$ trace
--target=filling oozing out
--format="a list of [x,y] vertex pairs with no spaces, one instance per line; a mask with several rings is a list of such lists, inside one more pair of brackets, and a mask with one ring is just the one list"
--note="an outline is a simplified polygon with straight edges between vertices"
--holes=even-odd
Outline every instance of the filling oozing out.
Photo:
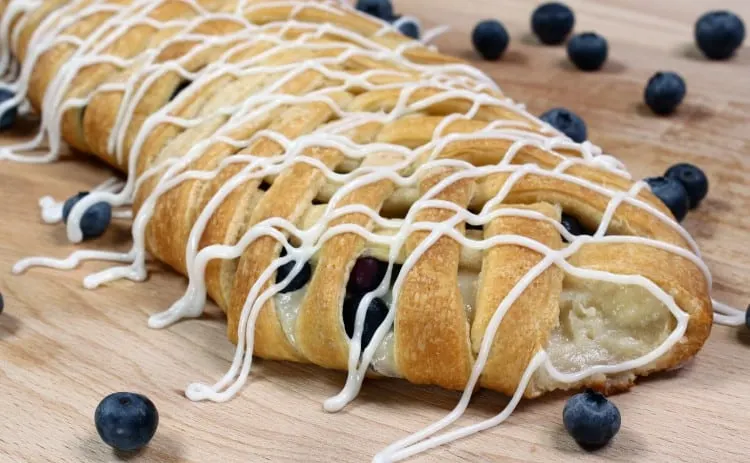
[[559,326],[552,331],[547,350],[553,365],[559,370],[565,372],[575,372],[594,365],[610,365],[637,358],[653,350],[665,340],[674,327],[675,320],[667,307],[641,285],[622,285],[596,280],[586,280],[566,275],[559,305],[560,309]]
[[[595,280],[584,280],[567,275],[559,301],[559,325],[552,332],[546,349],[554,366],[562,372],[577,372],[593,365],[610,365],[637,358],[651,351],[664,341],[674,327],[675,321],[668,309],[644,288],[637,285],[621,285]],[[363,256],[355,262],[346,287],[346,294],[342,308],[342,317],[347,336],[353,337],[357,309],[364,295],[376,289],[385,276],[388,264],[373,257]],[[305,295],[306,287],[315,268],[308,261],[286,287],[275,296],[275,305],[283,328],[290,342],[295,343],[295,325],[299,310]],[[395,263],[387,294],[380,298],[373,298],[366,310],[362,339],[362,350],[369,345],[376,330],[385,319],[393,299],[392,287],[402,267]],[[391,328],[373,355],[371,369],[385,376],[400,377],[394,356],[394,332]],[[472,321],[477,289],[478,273],[461,268],[458,280],[468,320]],[[278,269],[276,281],[281,282],[293,268],[295,262],[290,262]],[[552,386],[545,374],[539,373],[536,380],[541,387]]]

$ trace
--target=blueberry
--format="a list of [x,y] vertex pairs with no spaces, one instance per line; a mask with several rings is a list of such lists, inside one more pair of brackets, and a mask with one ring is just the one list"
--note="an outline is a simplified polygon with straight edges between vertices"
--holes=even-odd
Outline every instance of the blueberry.
[[587,32],[573,36],[568,43],[567,48],[568,57],[578,69],[585,71],[595,71],[600,69],[606,60],[608,55],[608,45],[606,39],[595,33],[591,32]]
[[385,21],[391,21],[393,17],[393,8],[390,0],[357,0],[356,9],[370,15],[381,19]]
[[484,20],[475,27],[472,34],[472,41],[475,48],[480,55],[486,60],[496,60],[500,58],[505,51],[509,43],[509,36],[504,26],[498,20]]
[[96,428],[102,440],[107,444],[120,451],[132,451],[137,450],[147,445],[154,435],[158,426],[159,418],[158,412],[152,401],[141,394],[119,392],[111,394],[103,399],[96,408],[95,417]]
[[[281,293],[285,293],[297,291],[306,285],[309,281],[311,277],[312,271],[310,264],[306,262],[301,269],[292,279],[287,286],[279,291]],[[290,261],[278,268],[276,276],[276,283],[281,283],[289,274],[293,269],[296,261]],[[286,254],[285,250],[282,250],[281,256],[282,258]]]
[[398,27],[399,32],[406,36],[416,40],[420,39],[420,31],[418,25],[412,20],[402,22]]
[[686,85],[682,77],[673,72],[656,72],[649,80],[644,92],[645,102],[654,113],[661,115],[665,115],[673,113],[683,100],[686,94]]
[[371,257],[360,257],[356,262],[351,272],[347,286],[347,291],[352,293],[363,294],[374,290],[381,282],[387,270],[387,264]]
[[575,236],[582,235],[589,235],[590,233],[586,230],[584,228],[576,218],[567,214],[563,213],[561,217],[561,223],[568,232]]
[[2,293],[0,293],[0,313],[1,315],[4,309],[4,299]]
[[[374,298],[367,308],[361,341],[362,349],[366,348],[369,344],[376,330],[385,319],[388,312],[388,306],[381,298]],[[346,332],[350,339],[353,337],[357,309],[362,298],[362,295],[352,294],[347,294],[344,301],[343,314],[344,323]]]
[[[112,215],[111,205],[105,202],[100,202],[89,207],[84,213],[80,222],[80,226],[84,239],[89,239],[101,236],[106,230],[110,223]],[[63,219],[66,224],[69,214],[73,207],[83,198],[87,196],[90,192],[80,192],[66,200],[63,206]]]
[[742,19],[733,13],[726,11],[711,11],[700,17],[695,26],[695,39],[699,48],[707,58],[715,60],[723,60],[731,57],[734,53],[741,45],[745,37],[745,27]]
[[669,178],[673,178],[681,183],[686,190],[689,200],[690,208],[693,209],[697,207],[707,194],[709,186],[707,177],[701,169],[688,163],[681,163],[673,166],[668,169],[664,176]]
[[402,265],[394,263],[392,268],[391,275],[391,285],[395,284],[395,282],[399,275],[402,269]]
[[575,142],[580,143],[584,142],[587,138],[587,128],[585,122],[576,114],[564,108],[554,108],[541,115],[539,118],[548,123],[558,130],[562,132]]
[[603,395],[589,389],[573,396],[567,402],[563,411],[563,422],[566,429],[579,445],[587,449],[595,449],[603,447],[617,434],[621,425],[621,418],[620,413],[616,406]]
[[682,221],[687,214],[689,207],[689,197],[687,192],[681,183],[673,178],[661,177],[653,177],[645,179],[654,195],[660,199],[670,210],[678,222]]
[[[17,116],[18,108],[19,106],[15,105],[8,108],[4,111],[0,117],[0,130],[5,130],[11,127],[14,123]],[[14,94],[8,90],[4,89],[0,89],[0,105],[14,98]]]
[[542,43],[549,45],[556,45],[562,43],[567,37],[574,27],[575,19],[573,11],[567,6],[561,3],[555,2],[540,5],[532,14],[531,23],[532,30]]
[[750,305],[749,305],[746,310],[745,319],[745,323],[748,328],[750,328]]

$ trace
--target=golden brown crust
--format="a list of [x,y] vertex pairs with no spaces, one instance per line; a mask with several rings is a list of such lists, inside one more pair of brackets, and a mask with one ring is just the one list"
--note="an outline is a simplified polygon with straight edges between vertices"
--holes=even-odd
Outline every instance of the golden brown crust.
[[[35,109],[41,110],[43,101],[49,86],[60,73],[60,69],[71,57],[76,51],[78,47],[68,42],[63,42],[54,45],[40,56],[30,78],[28,93],[29,101]],[[113,16],[113,12],[105,11],[86,16],[61,31],[65,35],[85,39],[96,31],[109,19]],[[106,33],[101,35],[106,38]],[[128,1],[123,0],[122,4]]]
[[[23,62],[27,59],[30,44],[33,34],[41,24],[50,14],[63,7],[67,6],[70,0],[52,0],[44,2],[37,8],[25,14],[18,14],[17,18],[14,22],[11,30],[15,30],[15,27],[23,27],[19,32],[18,39],[15,45],[14,53],[19,60]],[[19,25],[23,16],[23,26]],[[81,6],[86,6],[85,1]],[[36,50],[38,53],[42,50]]]
[[[560,205],[565,211],[579,219],[583,225],[592,230],[598,227],[610,201],[610,197],[585,187],[556,178],[539,174],[528,174],[519,179],[511,189],[505,201],[509,203],[528,204],[542,202]],[[617,209],[607,230],[608,234],[643,236],[687,248],[688,244],[676,230],[643,209],[623,202]],[[479,205],[493,197],[499,192],[509,178],[509,174],[496,174],[479,183],[477,197]],[[657,200],[650,192],[642,191],[642,194],[653,207]],[[664,213],[671,215],[667,210]],[[661,204],[660,209],[665,208]]]
[[[263,197],[251,216],[248,228],[272,217],[285,218],[294,224],[315,196],[317,190],[323,183],[323,177],[317,170],[306,165],[295,166],[280,176]],[[279,248],[270,246],[267,242],[276,243],[273,238],[262,238],[248,246],[239,262],[229,309],[227,313],[229,338],[233,339],[237,331],[239,319],[249,290],[278,254]],[[275,131],[291,138],[295,138],[326,121],[331,115],[331,109],[323,103],[312,103],[290,108],[274,126]],[[273,308],[273,302],[269,301],[260,312],[256,329],[257,339],[269,339],[268,355],[275,358],[277,350],[279,358],[287,358],[293,350],[281,328]],[[248,150],[256,155],[269,156],[282,153],[282,148],[274,142],[263,139]],[[318,158],[325,165],[335,165],[342,155],[334,151],[323,150],[309,154],[314,158]],[[264,290],[271,285],[266,283]]]
[[[558,325],[559,297],[562,290],[563,271],[553,264],[537,276],[508,309],[495,335],[487,365],[481,378],[482,386],[497,390],[509,395],[513,394],[527,366],[535,354],[546,347],[551,330]],[[543,255],[524,246],[510,244],[496,246],[485,252],[478,284],[477,305],[471,333],[473,354],[478,354],[489,322],[502,302],[523,277],[543,260]],[[501,216],[491,222],[485,230],[485,239],[500,235],[515,234],[533,239],[552,249],[559,249],[562,245],[560,235],[552,225],[533,219],[510,216]],[[544,203],[528,206],[508,206],[542,213],[556,221],[560,220],[560,209]]]
[[[469,326],[458,285],[458,272],[460,244],[451,238],[443,236],[437,239],[414,264],[405,276],[399,297],[399,304],[395,320],[395,343],[396,365],[408,380],[422,384],[436,384],[446,388],[462,388],[468,380],[473,361],[469,344]],[[432,197],[436,199],[452,202],[462,208],[468,206],[474,190],[474,181],[470,178],[453,183]],[[439,223],[450,219],[455,213],[445,209],[429,208],[416,213],[415,221]],[[420,193],[425,194],[453,172],[449,170],[431,174],[420,182]],[[411,233],[406,242],[406,250],[410,255],[430,234],[427,230]],[[463,231],[463,224],[457,227]]]
[[[188,267],[186,247],[199,216],[225,185],[248,167],[250,158],[267,160],[284,153],[303,136],[329,129],[343,114],[362,116],[364,121],[337,134],[350,140],[355,152],[374,142],[416,150],[415,161],[399,173],[407,177],[432,160],[459,160],[477,166],[505,166],[492,173],[453,182],[433,197],[476,212],[506,188],[502,206],[541,213],[550,220],[503,215],[484,225],[483,236],[521,235],[556,251],[564,247],[555,223],[563,211],[594,231],[602,221],[614,195],[631,191],[633,180],[586,160],[582,150],[566,147],[554,150],[536,141],[550,135],[537,119],[503,104],[480,105],[469,117],[445,118],[471,113],[476,92],[502,100],[503,94],[488,87],[477,92],[471,79],[437,83],[420,65],[463,64],[393,32],[380,33],[382,25],[360,14],[308,5],[298,9],[283,1],[276,5],[252,1],[244,16],[275,39],[224,17],[158,29],[146,23],[128,29],[102,52],[131,62],[123,68],[104,61],[72,70],[63,101],[79,98],[87,102],[62,114],[62,134],[68,143],[126,172],[137,155],[133,175],[155,174],[141,184],[134,197],[134,209],[141,212],[158,187],[164,189],[166,163],[196,153],[175,175],[186,172],[215,173],[208,178],[184,180],[158,197],[146,229],[146,247],[153,256],[186,275]],[[481,252],[467,250],[451,237],[439,236],[403,277],[394,327],[393,370],[412,382],[458,389],[464,388],[492,317],[514,287],[545,256],[523,245],[502,244]],[[349,231],[329,238],[315,254],[315,267],[295,321],[293,342],[284,330],[272,296],[261,305],[254,328],[254,354],[266,358],[311,362],[328,368],[347,369],[349,344],[341,312],[349,275],[358,257],[375,253],[375,245]],[[631,372],[594,376],[572,386],[589,386],[611,392],[630,388],[636,376],[678,366],[697,353],[710,333],[712,311],[707,279],[691,260],[644,243],[588,242],[567,259],[573,266],[621,275],[641,275],[662,288],[690,318],[683,340],[658,360]],[[341,186],[329,180],[317,166],[301,163],[272,174],[243,179],[217,206],[198,237],[197,251],[216,245],[233,245],[267,219],[279,218],[301,226],[316,201],[328,203]],[[565,293],[565,271],[551,263],[509,307],[495,335],[480,385],[512,395],[531,357],[551,343],[551,334],[559,325],[561,295]],[[227,313],[229,338],[236,343],[249,295],[259,296],[275,282],[275,274],[262,286],[258,279],[280,255],[281,247],[274,237],[257,236],[236,259],[210,261],[204,275],[209,296]],[[606,234],[639,236],[690,250],[688,240],[665,219],[671,212],[646,188],[615,208]],[[420,171],[418,185],[400,186],[391,179],[378,179],[339,198],[338,206],[362,204],[384,217],[403,217],[428,190],[460,169]],[[56,77],[65,70],[78,45],[61,41],[42,53],[32,68],[28,97],[38,110]],[[386,150],[352,158],[336,148],[314,145],[300,151],[335,172],[352,172],[361,167],[400,162],[404,153]],[[18,13],[10,24],[23,24],[14,52],[21,62],[33,56],[30,40],[46,18],[70,2],[50,0],[32,11]],[[72,21],[62,32],[84,39],[100,29],[102,39],[113,33],[112,10],[80,15],[88,0],[69,10]],[[157,22],[200,19],[202,15],[184,2],[164,0],[147,15]],[[480,271],[473,318],[465,310],[458,274],[467,259]],[[223,58],[232,65],[255,59],[248,74],[218,74],[208,79],[206,70]],[[413,213],[415,222],[434,224],[452,219],[454,211],[433,206]],[[375,231],[375,223],[365,214],[353,213],[332,220],[326,228],[349,224]],[[423,230],[409,233],[399,262],[412,255],[431,234]],[[348,52],[366,47],[402,50],[405,63],[375,54]],[[533,396],[564,386],[537,377],[525,393]],[[234,12],[234,1],[200,0],[200,5],[210,11]],[[324,23],[345,28],[350,34],[330,28],[311,38],[307,25]],[[497,121],[515,124],[512,136],[491,136]],[[191,83],[167,63],[202,76],[201,84]],[[132,82],[131,92],[101,91],[104,86]],[[273,98],[307,95],[318,98],[274,104]],[[273,96],[242,110],[235,108],[257,95]],[[237,142],[202,144],[219,133]],[[167,106],[174,123],[152,116]],[[208,44],[186,34],[227,39]],[[119,157],[110,144],[115,135],[122,135]],[[106,5],[131,5],[131,0],[106,0]],[[309,48],[288,46],[294,40],[317,45]],[[463,90],[447,98],[437,98],[449,88]],[[269,131],[286,138],[290,147],[267,135]],[[396,114],[385,120],[366,119],[374,114]],[[469,236],[464,223],[458,223],[455,230]],[[510,169],[529,169],[516,179]],[[293,75],[279,69],[285,65],[299,71]],[[454,137],[436,146],[436,137]],[[132,118],[120,118],[131,107]],[[581,162],[560,165],[570,158]],[[252,116],[236,118],[243,110]],[[312,61],[324,67],[306,67]]]

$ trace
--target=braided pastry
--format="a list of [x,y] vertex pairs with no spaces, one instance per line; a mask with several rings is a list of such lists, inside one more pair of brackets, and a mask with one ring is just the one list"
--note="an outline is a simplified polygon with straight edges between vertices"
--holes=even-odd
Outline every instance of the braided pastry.
[[[710,276],[694,242],[643,182],[634,182],[618,161],[589,143],[575,144],[507,98],[490,79],[469,65],[401,35],[386,24],[331,2],[219,0],[0,1],[2,41],[11,45],[0,58],[2,67],[17,74],[13,89],[39,112],[50,151],[40,158],[21,152],[30,145],[3,150],[2,157],[24,161],[50,161],[62,154],[61,140],[79,151],[95,155],[127,175],[125,183],[109,182],[74,206],[67,223],[70,239],[81,241],[80,219],[88,207],[100,201],[133,209],[133,249],[126,254],[80,251],[64,260],[33,258],[18,263],[16,272],[37,264],[68,268],[86,259],[105,259],[128,263],[85,278],[87,288],[122,278],[144,280],[146,252],[189,278],[187,293],[168,310],[149,319],[151,327],[164,327],[184,317],[199,317],[208,296],[226,313],[229,338],[239,346],[229,374],[214,386],[192,385],[186,392],[191,399],[227,400],[244,384],[253,356],[309,363],[350,372],[343,392],[325,403],[328,410],[339,409],[354,398],[365,376],[398,376],[415,383],[465,390],[465,397],[478,385],[514,396],[510,411],[522,396],[535,397],[552,390],[586,386],[608,391],[627,390],[638,376],[679,366],[698,352],[711,330]],[[574,236],[561,225],[562,214],[574,217],[593,234]],[[387,451],[407,452],[426,433]]]

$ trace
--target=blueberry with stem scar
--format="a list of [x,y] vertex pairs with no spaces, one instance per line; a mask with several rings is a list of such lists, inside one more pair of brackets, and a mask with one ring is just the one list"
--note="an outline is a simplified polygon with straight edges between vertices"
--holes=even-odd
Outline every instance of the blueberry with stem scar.
[[589,450],[594,450],[605,446],[619,431],[621,424],[621,418],[620,413],[616,406],[603,395],[590,389],[572,396],[565,405],[563,412],[563,422],[566,429],[580,446]]
[[103,399],[97,407],[95,413],[95,423],[97,431],[104,442],[117,450],[124,451],[134,451],[145,447],[155,434],[159,421],[158,411],[152,401],[141,394],[120,392],[111,394]]

